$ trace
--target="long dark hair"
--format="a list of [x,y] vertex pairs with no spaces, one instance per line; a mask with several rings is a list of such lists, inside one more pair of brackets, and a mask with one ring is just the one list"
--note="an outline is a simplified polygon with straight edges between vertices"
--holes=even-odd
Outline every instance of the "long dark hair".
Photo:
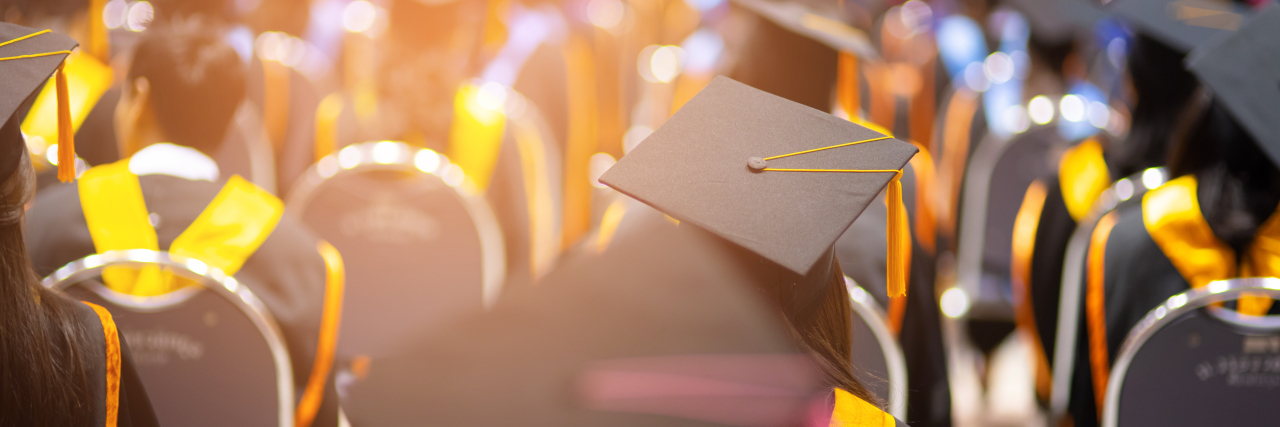
[[1191,130],[1179,144],[1170,162],[1171,173],[1175,176],[1194,174],[1198,179],[1197,194],[1202,212],[1214,234],[1240,254],[1251,243],[1259,227],[1275,212],[1280,201],[1280,171],[1254,138],[1249,135],[1220,102],[1211,101]]
[[794,337],[817,361],[825,376],[829,386],[842,389],[868,402],[875,404],[879,402],[854,375],[852,364],[852,351],[853,345],[851,333],[852,306],[849,294],[843,279],[843,274],[838,265],[833,263],[834,272],[816,308],[805,313],[791,313],[784,311]]
[[[91,358],[87,352],[88,329],[77,319],[75,301],[43,287],[33,270],[24,242],[22,227],[24,207],[34,191],[35,178],[27,152],[22,149],[17,170],[0,184],[0,426],[88,426],[92,421],[92,404],[88,379]],[[4,127],[17,126],[20,120],[11,120]],[[10,132],[3,132],[0,139],[10,138]]]
[[1125,140],[1109,151],[1109,161],[1118,177],[1128,176],[1147,168],[1163,165],[1167,157],[1168,148],[1187,104],[1199,86],[1198,81],[1183,65],[1184,54],[1149,36],[1139,34],[1134,40],[1134,46],[1128,58],[1128,69],[1137,99],[1132,115],[1131,127]]

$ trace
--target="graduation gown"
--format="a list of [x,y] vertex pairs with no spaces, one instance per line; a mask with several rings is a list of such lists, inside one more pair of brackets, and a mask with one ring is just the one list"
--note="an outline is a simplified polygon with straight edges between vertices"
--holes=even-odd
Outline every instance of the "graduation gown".
[[[100,307],[85,303],[71,303],[76,320],[86,327],[88,348],[82,349],[93,362],[89,367],[89,389],[93,397],[90,403],[93,411],[94,426],[111,425],[122,427],[154,427],[159,425],[137,372],[127,345],[121,332],[116,329],[109,313]],[[116,420],[113,424],[107,424],[110,419]],[[63,354],[70,354],[65,348]]]
[[[1100,408],[1111,367],[1130,331],[1147,313],[1174,295],[1203,286],[1214,280],[1255,276],[1278,276],[1280,272],[1269,270],[1266,264],[1280,258],[1280,254],[1271,251],[1267,242],[1280,237],[1280,222],[1274,214],[1260,227],[1247,253],[1238,256],[1214,235],[1199,208],[1198,199],[1203,190],[1198,188],[1196,176],[1190,175],[1175,179],[1146,194],[1141,201],[1122,205],[1102,218],[1093,232],[1086,264],[1086,290],[1082,334],[1077,353],[1076,376],[1087,375],[1089,387],[1082,387],[1079,380],[1073,383],[1071,406],[1086,409]],[[1272,306],[1268,299],[1260,298],[1235,302],[1234,309],[1251,314],[1267,314]],[[1096,420],[1086,412],[1072,409],[1077,425],[1095,425]]]
[[1037,396],[1042,402],[1047,403],[1051,386],[1051,361],[1054,353],[1064,259],[1069,241],[1079,221],[1084,219],[1099,196],[1111,183],[1108,166],[1102,156],[1101,146],[1092,139],[1069,149],[1064,153],[1056,171],[1041,178],[1028,187],[1015,220],[1011,257],[1011,279],[1014,289],[1015,320],[1019,330],[1030,339],[1034,351],[1035,381]]
[[[690,396],[688,387],[661,387],[660,381],[638,398],[594,392],[582,382],[601,365],[622,364],[637,372],[684,357],[738,360],[794,354],[798,352],[773,309],[751,291],[752,278],[744,276],[725,251],[706,236],[669,226],[648,227],[612,243],[599,257],[577,259],[550,273],[537,287],[515,290],[488,313],[475,315],[410,345],[408,353],[372,362],[367,377],[350,389],[343,409],[354,426],[415,425],[488,426],[499,425],[546,426],[696,426],[729,425],[743,411],[761,410],[759,416],[796,421],[811,397],[823,394],[821,386],[800,367],[784,389],[795,392],[745,400],[716,393],[715,387]],[[684,367],[657,371],[656,378],[714,378],[705,364],[699,368],[676,364]],[[853,417],[873,416],[892,422],[893,418],[864,403],[849,412]],[[767,370],[754,369],[738,372],[731,378],[750,383]],[[713,363],[722,368],[733,363]]]
[[[318,240],[297,221],[285,215],[263,243],[247,260],[235,277],[261,300],[280,326],[290,354],[295,382],[300,391],[307,383],[316,354],[326,289],[326,266],[317,249]],[[26,234],[29,252],[37,274],[44,276],[72,261],[96,253],[95,245],[87,228],[77,185],[56,185],[39,194],[27,213]],[[158,218],[156,230],[161,250],[166,250],[209,204],[222,188],[222,183],[195,181],[164,175],[143,175],[139,179],[147,208]],[[331,374],[326,382],[323,402],[313,426],[337,425],[337,398]]]

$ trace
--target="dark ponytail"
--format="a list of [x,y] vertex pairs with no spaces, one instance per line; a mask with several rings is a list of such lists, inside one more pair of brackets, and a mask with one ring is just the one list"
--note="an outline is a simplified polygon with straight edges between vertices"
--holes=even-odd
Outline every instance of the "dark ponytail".
[[785,313],[795,338],[818,362],[830,387],[842,389],[866,401],[874,404],[878,401],[855,376],[852,365],[852,351],[853,345],[851,333],[852,305],[839,265],[835,265],[831,280],[815,309],[804,313]]

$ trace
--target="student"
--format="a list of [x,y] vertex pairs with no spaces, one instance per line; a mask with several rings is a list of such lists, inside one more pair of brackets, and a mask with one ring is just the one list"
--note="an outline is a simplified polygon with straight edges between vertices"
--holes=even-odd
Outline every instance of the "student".
[[[908,395],[908,421],[914,425],[943,426],[951,424],[951,399],[940,317],[935,290],[935,259],[934,218],[927,200],[932,186],[933,166],[927,151],[922,148],[903,171],[904,206],[912,228],[908,266],[908,291],[906,297],[890,299],[885,293],[887,249],[885,229],[889,220],[883,199],[872,203],[836,241],[835,252],[843,267],[843,273],[869,292],[888,315],[889,327],[897,335],[907,361]],[[849,84],[857,85],[860,78],[856,64],[872,64],[875,57],[874,46],[856,30],[838,31],[842,24],[828,11],[806,8],[804,13],[797,13],[759,1],[739,0],[734,5],[759,17],[730,76],[784,98],[816,109],[827,110],[837,103],[854,122],[888,133],[860,118],[861,102],[857,90],[847,91]],[[828,23],[824,26],[810,24],[823,21]]]
[[[216,152],[244,95],[244,69],[236,53],[197,17],[149,29],[137,44],[116,116],[122,161],[89,169],[75,185],[53,186],[34,202],[27,231],[33,261],[39,274],[46,274],[63,265],[90,254],[123,249],[164,250],[197,258],[234,276],[260,298],[281,327],[292,359],[293,374],[304,405],[298,410],[300,421],[314,415],[316,425],[335,425],[338,417],[336,397],[327,362],[313,367],[313,361],[331,361],[333,329],[322,329],[322,317],[337,315],[325,309],[327,296],[326,265],[336,261],[322,243],[290,217],[282,217],[282,202],[238,176],[223,176],[209,154]],[[118,292],[142,296],[161,295],[173,290],[166,283],[108,281],[107,286]],[[235,217],[211,219],[215,212],[236,212]],[[134,229],[124,240],[111,230]],[[226,220],[234,221],[234,227],[226,227]]]
[[1177,32],[1183,24],[1172,18],[1148,17],[1143,18],[1158,20],[1159,26],[1139,25],[1127,58],[1126,79],[1132,86],[1137,97],[1127,135],[1122,140],[1105,143],[1093,138],[1077,144],[1063,153],[1053,172],[1038,179],[1025,193],[1015,223],[1010,262],[1018,327],[1032,342],[1037,370],[1036,386],[1039,397],[1047,401],[1055,345],[1064,260],[1069,241],[1078,224],[1092,213],[1097,197],[1118,179],[1131,178],[1147,169],[1164,165],[1171,136],[1178,127],[1176,123],[1199,84],[1182,64],[1187,49],[1172,41],[1171,32]]
[[[884,187],[900,197],[897,176],[917,149],[858,125],[719,77],[601,178],[602,182],[681,221],[680,227],[663,226],[621,236],[598,258],[581,258],[552,274],[533,291],[514,296],[487,314],[456,325],[449,331],[408,346],[411,354],[373,362],[367,379],[352,389],[348,415],[358,425],[497,425],[517,421],[525,425],[684,425],[752,407],[730,396],[736,388],[709,387],[699,396],[668,388],[688,378],[713,378],[742,364],[666,364],[669,375],[583,379],[598,364],[627,358],[642,366],[652,358],[677,360],[702,354],[709,361],[748,355],[804,353],[817,365],[815,414],[849,425],[895,425],[896,421],[877,407],[878,401],[852,374],[850,331],[850,300],[831,244]],[[789,409],[781,394],[756,396],[755,405]],[[802,371],[772,371],[780,381],[806,385]],[[890,281],[890,296],[906,290],[900,275]],[[831,168],[809,173],[768,168]],[[767,381],[761,370],[746,382]]]
[[[1174,144],[1169,168],[1172,180],[1144,195],[1140,204],[1126,205],[1103,216],[1093,231],[1087,262],[1085,310],[1088,340],[1079,344],[1088,348],[1088,357],[1079,366],[1091,374],[1093,388],[1073,389],[1073,398],[1094,399],[1102,409],[1111,366],[1130,331],[1146,313],[1175,294],[1205,286],[1212,281],[1242,277],[1273,277],[1280,274],[1276,269],[1280,255],[1272,243],[1279,235],[1276,212],[1280,201],[1280,143],[1275,105],[1280,104],[1273,77],[1279,70],[1280,8],[1272,6],[1247,19],[1236,35],[1211,41],[1189,53],[1188,67],[1213,94],[1211,98],[1195,97],[1202,112],[1188,133]],[[1271,299],[1246,296],[1228,307],[1243,314],[1258,315],[1273,313]],[[1082,425],[1084,415],[1077,415],[1076,425]]]
[[[24,246],[23,225],[26,205],[35,193],[35,177],[26,143],[19,129],[42,86],[54,74],[77,44],[65,36],[0,22],[0,75],[0,116],[7,117],[0,131],[0,248],[0,323],[0,390],[0,425],[81,426],[154,426],[158,425],[122,335],[116,330],[111,314],[101,307],[76,301],[62,293],[42,286]],[[65,84],[55,85],[55,90],[65,90]]]

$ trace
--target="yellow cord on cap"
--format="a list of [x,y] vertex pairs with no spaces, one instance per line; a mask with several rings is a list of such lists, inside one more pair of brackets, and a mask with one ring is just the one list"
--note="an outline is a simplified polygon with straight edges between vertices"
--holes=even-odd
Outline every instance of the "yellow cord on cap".
[[[76,158],[74,148],[74,137],[70,112],[66,74],[63,69],[65,62],[59,64],[55,79],[57,92],[58,146],[58,179],[63,182],[69,182],[74,180],[76,176]],[[60,51],[48,52],[0,58],[0,61],[23,59],[58,55],[71,53],[70,49]],[[0,47],[51,32],[47,29],[0,43]]]
[[[895,173],[886,189],[887,205],[887,244],[888,252],[886,269],[887,293],[890,298],[906,296],[906,274],[910,258],[911,240],[907,225],[909,221],[906,212],[903,200],[901,182],[902,170],[889,170],[821,169],[765,168],[760,171],[803,172],[873,173]],[[881,137],[764,158],[764,161],[876,141],[890,139],[890,136]]]

